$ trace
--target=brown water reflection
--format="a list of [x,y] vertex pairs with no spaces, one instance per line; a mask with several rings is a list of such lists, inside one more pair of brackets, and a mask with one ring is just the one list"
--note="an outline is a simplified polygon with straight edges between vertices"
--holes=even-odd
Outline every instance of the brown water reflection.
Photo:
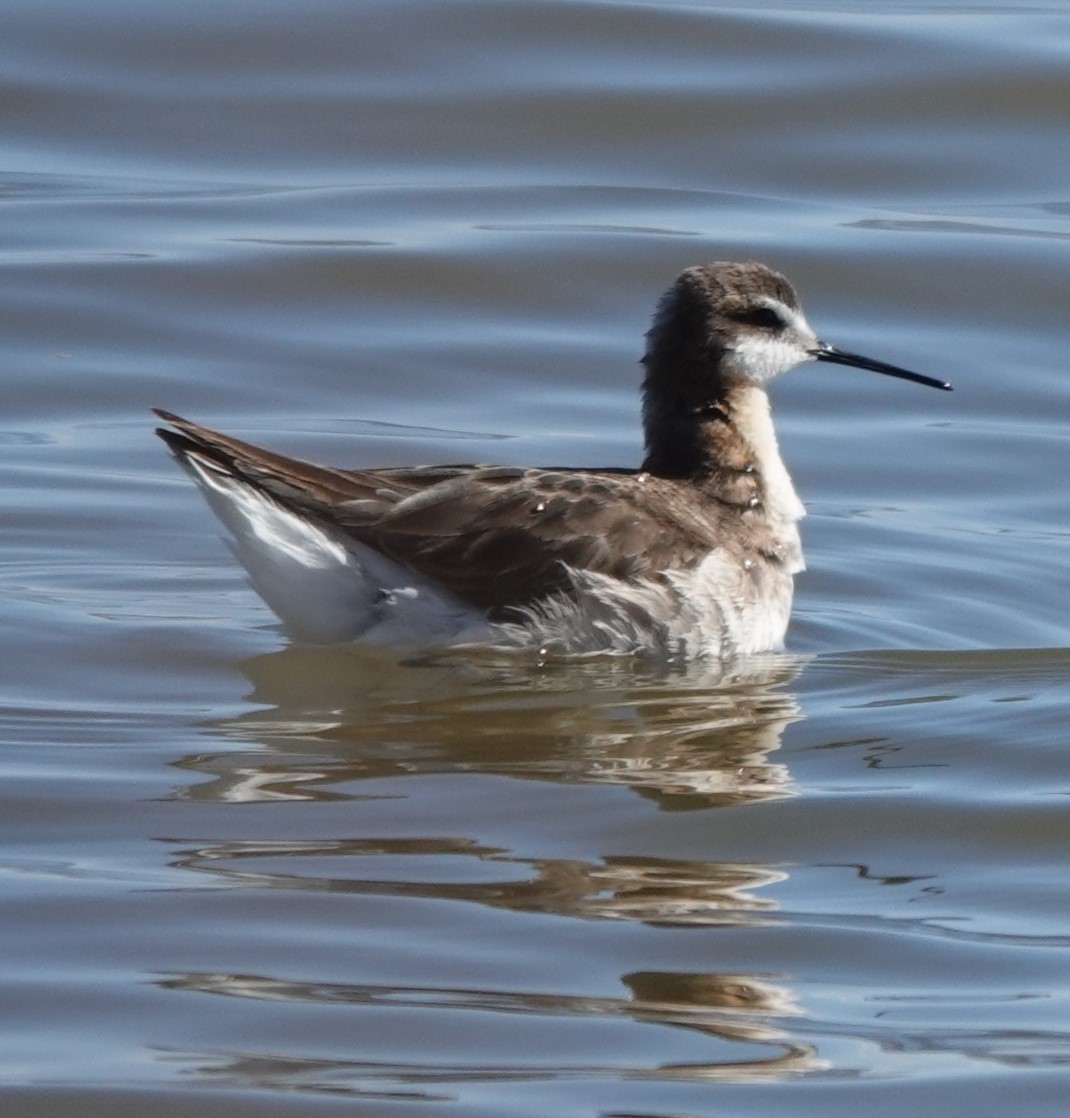
[[[308,1059],[292,1044],[277,1051],[228,1047],[166,1054],[208,1081],[263,1088],[330,1091],[363,1098],[445,1098],[461,1082],[596,1080],[772,1081],[827,1066],[787,1025],[801,1015],[790,985],[776,974],[658,968],[659,955],[604,957],[599,982],[620,986],[621,996],[583,993],[595,979],[553,981],[551,993],[528,973],[531,966],[555,965],[555,939],[593,921],[653,929],[755,929],[769,922],[778,905],[761,891],[787,878],[780,866],[691,857],[619,852],[581,856],[606,840],[594,822],[564,857],[522,853],[558,827],[537,813],[508,827],[505,843],[484,839],[478,805],[488,778],[629,788],[664,811],[717,809],[794,795],[791,774],[775,757],[785,727],[801,716],[788,687],[803,664],[781,656],[717,674],[647,669],[610,661],[553,665],[447,659],[405,664],[354,649],[290,649],[246,664],[260,710],[208,725],[212,740],[233,742],[235,749],[187,756],[174,763],[210,778],[180,795],[188,800],[253,808],[241,816],[266,837],[168,838],[173,865],[238,898],[261,894],[269,912],[299,894],[410,906],[397,931],[402,940],[426,921],[436,922],[435,952],[450,944],[431,984],[389,964],[374,971],[371,981],[349,981],[350,968],[313,981],[323,964],[315,953],[251,973],[224,969],[173,972],[157,980],[160,989],[284,1004],[302,1013],[343,1006],[360,1039],[344,1052]],[[485,981],[473,986],[473,950],[464,940],[465,912],[494,912],[495,936],[510,944],[517,917],[554,921],[549,940]],[[393,1022],[408,1014],[420,1036],[446,1028],[445,1040],[396,1044],[384,1060],[362,1033],[387,1008]],[[594,1032],[564,1049],[542,1041],[532,1050],[516,1034],[531,1017],[552,1037],[569,1021]],[[403,808],[408,780],[445,801],[452,833],[436,834],[416,801]],[[387,823],[402,834],[376,834],[366,808],[385,796],[393,802]],[[475,1039],[451,1059],[452,1021],[464,1010]],[[301,919],[317,935],[323,918],[310,896]],[[699,1045],[663,1040],[665,1026],[702,1039]],[[645,1037],[618,1048],[621,1024]],[[311,810],[321,838],[304,831]]]
[[740,1043],[759,1049],[748,1058],[701,1063],[622,1066],[574,1063],[562,1064],[408,1065],[398,1062],[309,1059],[249,1052],[168,1054],[198,1063],[197,1072],[214,1078],[223,1076],[242,1086],[273,1084],[337,1090],[358,1095],[383,1092],[394,1098],[398,1086],[442,1085],[470,1080],[535,1080],[592,1078],[726,1080],[737,1082],[773,1081],[826,1067],[810,1045],[791,1041],[775,1019],[800,1015],[788,991],[771,982],[730,974],[678,974],[643,972],[623,977],[631,996],[621,999],[490,991],[470,988],[421,988],[339,983],[312,983],[245,974],[190,973],[159,980],[160,989],[303,1005],[406,1008],[423,1012],[462,1011],[539,1017],[548,1023],[571,1018],[615,1019],[691,1030],[736,1052]]
[[719,673],[651,668],[639,673],[632,662],[599,661],[535,666],[508,661],[430,660],[413,667],[357,649],[290,649],[247,662],[243,668],[255,686],[249,700],[269,707],[207,725],[211,736],[257,747],[188,756],[174,763],[213,778],[180,794],[197,799],[243,802],[359,797],[361,792],[340,787],[351,782],[428,772],[476,772],[559,782],[596,782],[629,785],[670,811],[704,808],[792,794],[791,776],[783,764],[771,760],[786,726],[802,717],[787,687],[806,663],[800,657],[770,656]]
[[[471,840],[452,838],[356,839],[324,842],[292,841],[236,841],[202,845],[182,852],[172,863],[178,868],[212,874],[230,885],[466,901],[509,910],[547,913],[584,918],[638,920],[664,925],[757,925],[763,913],[775,911],[775,903],[756,896],[754,890],[782,881],[787,874],[775,868],[724,863],[675,861],[645,857],[609,857],[595,864],[572,860],[522,859]],[[420,880],[420,870],[432,874],[432,859],[446,857],[454,867],[462,857],[504,868],[488,883]],[[394,866],[399,878],[360,876],[360,859],[372,860],[381,874]],[[340,863],[338,876],[323,874],[322,867],[332,858],[356,860]],[[255,859],[271,860],[287,868],[274,871],[255,868]],[[322,871],[314,874],[301,866],[304,859]],[[514,879],[509,871],[516,866],[527,873]],[[353,864],[352,874],[341,872]]]

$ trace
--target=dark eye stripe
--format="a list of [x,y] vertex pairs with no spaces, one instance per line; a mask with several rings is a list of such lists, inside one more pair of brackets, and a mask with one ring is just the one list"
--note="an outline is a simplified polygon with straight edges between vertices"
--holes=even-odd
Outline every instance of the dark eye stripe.
[[777,330],[782,329],[785,324],[780,315],[770,307],[756,307],[747,309],[740,315],[740,319],[747,323],[764,329]]

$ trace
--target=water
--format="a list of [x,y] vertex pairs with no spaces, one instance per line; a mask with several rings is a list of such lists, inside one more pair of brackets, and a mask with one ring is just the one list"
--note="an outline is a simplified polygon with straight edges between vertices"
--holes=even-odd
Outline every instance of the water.
[[[774,8],[555,0],[151,4],[4,4],[0,57],[0,367],[3,371],[0,728],[4,1112],[24,1116],[511,1115],[1063,1115],[1070,1086],[1066,582],[1066,312],[1068,28],[1063,5],[781,3]],[[242,579],[201,500],[152,436],[146,407],[159,404],[251,440],[342,466],[458,460],[629,466],[639,457],[636,360],[655,297],[685,265],[716,258],[763,258],[796,281],[812,323],[829,342],[955,381],[950,395],[827,366],[790,373],[773,391],[784,454],[810,511],[789,650],[719,675],[613,663],[547,664],[485,656],[402,659],[364,649],[291,649]]]

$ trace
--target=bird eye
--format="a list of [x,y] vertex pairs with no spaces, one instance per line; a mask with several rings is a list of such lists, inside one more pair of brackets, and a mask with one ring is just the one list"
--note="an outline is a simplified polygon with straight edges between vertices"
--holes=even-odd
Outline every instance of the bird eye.
[[744,311],[740,317],[746,323],[763,329],[778,330],[785,326],[782,318],[776,311],[769,307],[753,307]]

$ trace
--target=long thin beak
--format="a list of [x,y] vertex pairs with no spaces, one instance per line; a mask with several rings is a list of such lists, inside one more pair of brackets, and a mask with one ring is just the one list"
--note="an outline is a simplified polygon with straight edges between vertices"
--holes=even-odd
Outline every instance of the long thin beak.
[[876,372],[947,391],[953,390],[950,382],[930,377],[859,355],[844,351],[820,341],[816,348],[809,350],[810,354],[819,361],[859,368]]

